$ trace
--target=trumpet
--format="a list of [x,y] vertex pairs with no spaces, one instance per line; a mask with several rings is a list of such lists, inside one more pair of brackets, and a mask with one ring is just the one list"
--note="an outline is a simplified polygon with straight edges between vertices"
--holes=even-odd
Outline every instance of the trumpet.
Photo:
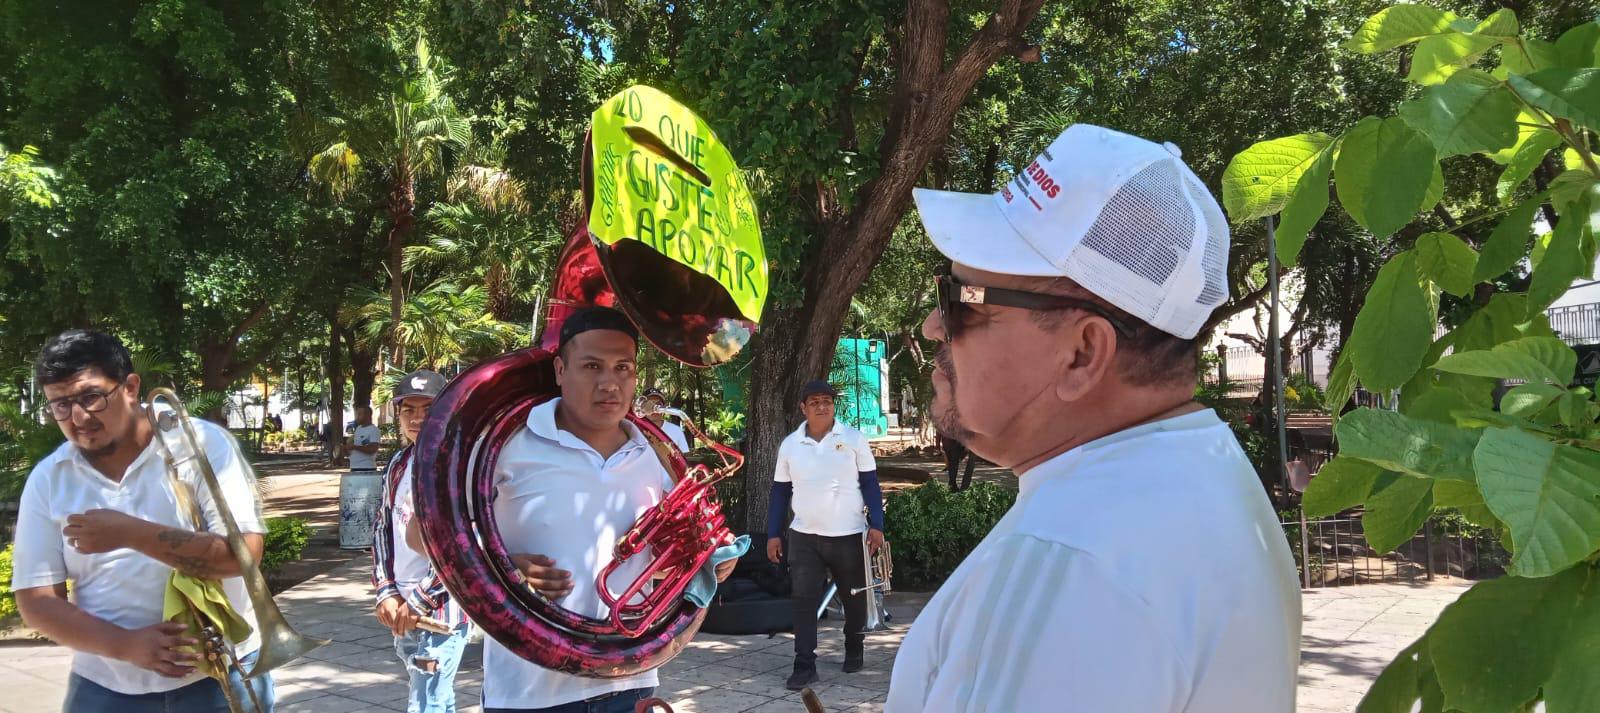
[[850,592],[853,596],[870,591],[871,593],[866,599],[867,612],[865,626],[865,631],[873,631],[885,628],[887,622],[892,621],[892,617],[882,603],[883,596],[891,592],[892,559],[890,543],[886,540],[876,553],[871,552],[864,532],[862,542],[866,574],[866,586],[851,588]]
[[[154,438],[180,505],[189,512],[197,530],[208,531],[204,515],[180,470],[180,465],[193,464],[217,509],[231,553],[237,562],[261,632],[261,645],[256,663],[245,672],[231,642],[223,635],[221,624],[204,615],[192,603],[188,605],[188,619],[200,622],[199,638],[203,655],[211,666],[211,676],[217,678],[232,713],[243,713],[242,702],[230,684],[229,673],[237,673],[246,680],[260,676],[330,642],[305,638],[291,627],[275,604],[255,557],[248,547],[227,504],[220,484],[181,399],[170,388],[151,389],[145,403],[145,412],[155,432]],[[266,712],[252,687],[244,685],[254,712]]]

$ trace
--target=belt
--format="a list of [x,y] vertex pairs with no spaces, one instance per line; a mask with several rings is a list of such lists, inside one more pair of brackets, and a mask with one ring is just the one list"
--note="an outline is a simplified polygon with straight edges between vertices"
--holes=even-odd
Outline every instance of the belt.
[[602,701],[619,697],[625,695],[637,695],[643,688],[636,688],[634,689],[628,689],[620,691],[615,691],[590,697],[582,700],[581,703],[588,703]]

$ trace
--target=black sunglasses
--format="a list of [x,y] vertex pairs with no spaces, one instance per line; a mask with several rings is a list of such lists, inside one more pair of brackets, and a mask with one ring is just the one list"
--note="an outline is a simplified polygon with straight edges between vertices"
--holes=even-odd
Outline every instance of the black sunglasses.
[[1086,300],[1057,295],[1000,288],[966,285],[950,274],[936,275],[938,307],[946,342],[953,341],[959,320],[954,318],[965,305],[982,304],[1039,311],[1069,309],[1083,310],[1106,320],[1123,338],[1132,337],[1134,333],[1132,327],[1100,306]]

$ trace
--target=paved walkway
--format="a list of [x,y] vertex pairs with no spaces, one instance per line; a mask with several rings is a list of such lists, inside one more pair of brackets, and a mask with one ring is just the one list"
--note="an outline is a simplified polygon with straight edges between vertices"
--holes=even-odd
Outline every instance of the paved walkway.
[[[406,710],[403,668],[392,652],[392,637],[371,617],[366,558],[362,557],[285,592],[277,598],[289,621],[306,635],[330,638],[335,642],[275,672],[281,713],[363,713]],[[1417,637],[1447,604],[1467,588],[1459,581],[1422,586],[1372,585],[1305,593],[1304,649],[1300,683],[1300,712],[1352,712],[1362,693],[1393,656]],[[662,668],[659,694],[681,713],[802,712],[798,696],[782,688],[792,662],[792,637],[784,633],[772,637],[699,635],[680,656]],[[837,620],[825,622],[819,649],[822,681],[813,688],[832,711],[881,711],[895,652],[905,631],[925,601],[926,595],[896,592],[888,601],[897,623],[889,630],[868,635],[867,668],[855,674],[842,674],[842,637]],[[19,646],[0,647],[0,712],[32,713],[60,710],[70,657],[60,646]],[[470,647],[458,686],[463,712],[477,712],[481,685],[481,646]]]

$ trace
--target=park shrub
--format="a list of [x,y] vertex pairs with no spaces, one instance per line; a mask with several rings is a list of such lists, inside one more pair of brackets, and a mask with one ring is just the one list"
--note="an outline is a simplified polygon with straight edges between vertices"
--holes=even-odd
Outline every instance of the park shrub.
[[276,572],[286,564],[300,559],[313,531],[304,519],[289,517],[280,517],[267,519],[268,531],[265,538],[264,552],[261,564],[262,572],[270,574]]
[[962,491],[952,491],[935,478],[918,487],[893,493],[887,500],[885,515],[885,537],[891,542],[894,563],[893,582],[897,588],[914,589],[933,588],[946,579],[1004,515],[1016,498],[1016,492],[997,484],[981,481]]

